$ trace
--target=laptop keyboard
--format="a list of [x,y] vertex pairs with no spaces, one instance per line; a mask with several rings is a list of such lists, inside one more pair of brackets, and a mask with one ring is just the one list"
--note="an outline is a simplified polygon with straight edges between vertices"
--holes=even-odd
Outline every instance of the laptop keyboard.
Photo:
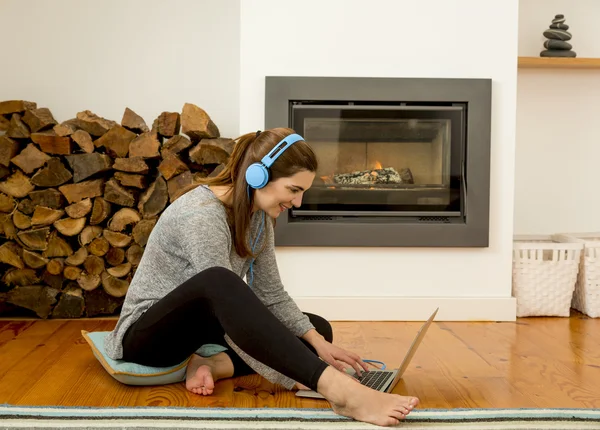
[[373,389],[378,390],[384,385],[390,375],[390,371],[366,371],[368,372],[363,372],[361,377],[356,377],[361,384]]

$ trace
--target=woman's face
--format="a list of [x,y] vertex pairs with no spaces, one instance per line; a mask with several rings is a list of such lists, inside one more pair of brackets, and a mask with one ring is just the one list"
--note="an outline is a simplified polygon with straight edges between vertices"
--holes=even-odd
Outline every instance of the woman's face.
[[303,193],[310,188],[316,173],[303,170],[289,177],[280,178],[274,181],[270,181],[264,188],[256,190],[254,202],[254,209],[263,210],[265,213],[273,218],[277,218],[283,211],[291,208],[292,206],[299,207],[302,201]]

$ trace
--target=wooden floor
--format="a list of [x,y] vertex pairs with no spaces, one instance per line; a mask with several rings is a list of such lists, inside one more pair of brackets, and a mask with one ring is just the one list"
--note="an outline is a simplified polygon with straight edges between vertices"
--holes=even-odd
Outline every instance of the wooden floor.
[[[437,322],[433,324],[425,340],[395,392],[419,396],[423,408],[476,408],[555,407],[600,408],[600,320],[575,314],[568,318],[536,318],[520,319],[515,323],[483,323]],[[153,387],[129,387],[114,381],[94,358],[87,344],[80,335],[80,330],[96,331],[111,330],[116,320],[86,320],[66,321],[51,320],[47,321],[0,321],[0,404],[90,406],[293,407],[328,408],[327,401],[296,398],[292,393],[275,386],[256,376],[219,381],[214,395],[205,398],[187,392],[182,384]],[[335,342],[368,358],[383,360],[391,367],[397,366],[421,323],[393,322],[333,322]]]

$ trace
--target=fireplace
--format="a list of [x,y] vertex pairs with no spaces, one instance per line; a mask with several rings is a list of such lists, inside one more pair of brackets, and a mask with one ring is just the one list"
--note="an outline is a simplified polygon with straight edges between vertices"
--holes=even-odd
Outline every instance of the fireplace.
[[489,187],[491,100],[491,81],[486,79],[284,77],[266,77],[266,91],[265,128],[288,126],[303,136],[316,152],[319,162],[319,168],[312,186],[305,194],[301,206],[290,210],[278,219],[275,239],[278,246],[370,246],[487,247],[489,232]]

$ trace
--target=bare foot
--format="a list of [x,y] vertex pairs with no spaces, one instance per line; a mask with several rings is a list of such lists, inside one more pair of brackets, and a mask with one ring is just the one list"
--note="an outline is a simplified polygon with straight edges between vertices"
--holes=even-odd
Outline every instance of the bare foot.
[[418,405],[419,399],[415,397],[409,397],[375,391],[362,385],[353,378],[348,378],[332,367],[328,367],[323,373],[318,384],[318,390],[332,405],[333,410],[338,414],[376,425],[385,426],[397,425],[402,420]]
[[211,395],[214,390],[214,386],[216,381],[233,375],[233,365],[229,357],[224,353],[220,353],[214,356],[206,358],[200,356],[196,354],[193,355],[188,364],[186,371],[186,388],[193,393],[201,395]]

